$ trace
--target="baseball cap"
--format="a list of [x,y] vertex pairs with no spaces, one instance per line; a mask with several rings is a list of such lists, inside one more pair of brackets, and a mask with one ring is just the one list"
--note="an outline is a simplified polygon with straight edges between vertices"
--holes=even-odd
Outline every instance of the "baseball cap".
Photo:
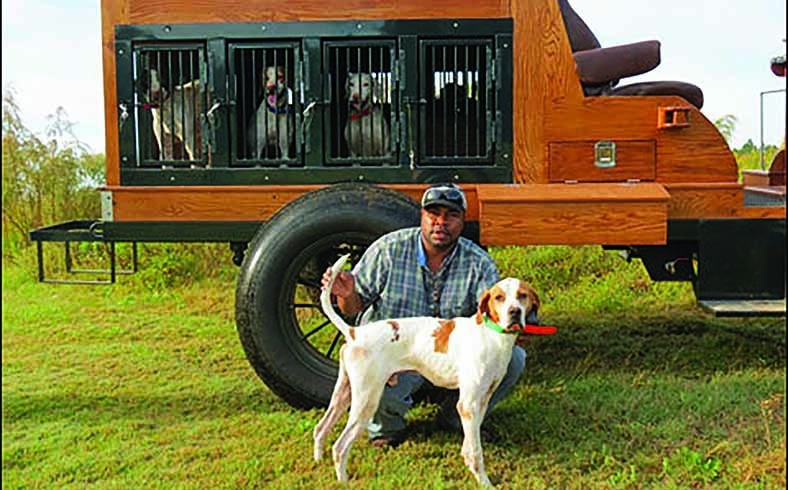
[[437,184],[426,189],[422,197],[421,204],[422,209],[430,206],[437,205],[445,206],[456,211],[466,211],[467,207],[467,202],[466,197],[461,188],[454,184]]

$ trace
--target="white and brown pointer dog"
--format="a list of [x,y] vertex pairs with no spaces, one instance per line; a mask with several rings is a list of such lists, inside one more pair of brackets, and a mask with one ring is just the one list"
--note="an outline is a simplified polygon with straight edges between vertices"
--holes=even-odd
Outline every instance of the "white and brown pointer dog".
[[352,444],[367,426],[377,409],[385,384],[396,372],[417,371],[437,386],[459,390],[458,410],[464,434],[461,453],[466,464],[481,485],[491,485],[484,466],[480,433],[480,427],[491,396],[505,375],[517,334],[524,330],[527,314],[539,307],[539,298],[531,286],[515,278],[503,279],[486,292],[481,299],[478,311],[474,316],[446,320],[430,317],[418,317],[382,320],[357,328],[349,326],[333,309],[330,292],[336,277],[347,260],[346,254],[332,266],[330,280],[321,293],[321,304],[324,312],[344,336],[346,343],[340,348],[338,377],[327,412],[314,429],[314,459],[321,459],[326,438],[342,414],[350,407],[347,424],[332,449],[336,475],[340,482],[347,482],[347,458]]
[[177,141],[182,142],[184,153],[179,159],[193,161],[202,159],[202,144],[200,120],[202,109],[203,94],[199,78],[174,87],[171,94],[162,83],[157,70],[151,69],[149,73],[150,92],[145,93],[146,105],[151,110],[153,131],[160,150],[159,160],[174,160],[177,156],[175,150]]
[[390,155],[390,130],[380,101],[384,94],[381,85],[368,73],[348,73],[346,81],[346,90],[348,98],[349,110],[348,120],[345,126],[344,135],[351,157],[381,157]]
[[263,150],[270,145],[275,147],[277,151],[276,159],[290,159],[289,152],[290,143],[293,139],[295,124],[291,93],[284,68],[280,66],[268,66],[262,71],[264,97],[249,125],[247,132],[248,149],[254,159],[262,158]]

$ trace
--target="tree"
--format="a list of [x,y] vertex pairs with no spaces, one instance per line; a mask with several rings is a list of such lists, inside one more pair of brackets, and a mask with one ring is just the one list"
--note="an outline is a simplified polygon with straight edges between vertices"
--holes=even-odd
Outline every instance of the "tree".
[[[752,139],[748,139],[740,148],[732,150],[736,159],[739,170],[739,179],[741,182],[741,171],[744,169],[767,169],[774,156],[780,148],[773,145],[765,145],[763,149],[763,160],[761,157],[761,149],[753,143]],[[723,136],[729,146],[738,120],[733,114],[727,114],[714,121],[714,124]],[[781,147],[784,147],[784,140]]]
[[736,125],[738,121],[735,115],[730,114],[726,114],[715,120],[714,124],[720,132],[730,147],[733,134],[734,134]]
[[20,111],[14,99],[13,90],[8,90],[3,97],[2,138],[2,225],[4,250],[6,242],[28,244],[28,233],[31,229],[60,221],[100,215],[100,202],[93,188],[104,181],[104,156],[89,153],[86,146],[73,135],[73,124],[69,122],[65,111],[60,107],[50,116],[45,139],[39,138],[23,124]]

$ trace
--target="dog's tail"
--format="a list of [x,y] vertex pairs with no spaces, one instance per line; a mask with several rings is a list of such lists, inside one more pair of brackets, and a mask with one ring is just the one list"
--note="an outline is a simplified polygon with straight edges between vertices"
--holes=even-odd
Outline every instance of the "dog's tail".
[[331,267],[331,277],[326,287],[322,289],[320,298],[322,308],[324,313],[335,326],[341,331],[345,338],[346,342],[350,342],[352,338],[350,331],[351,327],[344,320],[335,310],[331,302],[331,290],[337,276],[348,259],[350,254],[345,254],[338,259]]

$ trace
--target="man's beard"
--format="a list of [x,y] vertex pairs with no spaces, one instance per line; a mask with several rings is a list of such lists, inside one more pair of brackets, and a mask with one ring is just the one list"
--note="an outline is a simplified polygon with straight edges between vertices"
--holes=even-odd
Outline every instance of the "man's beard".
[[438,250],[443,251],[451,250],[457,242],[457,239],[451,236],[449,232],[445,230],[439,230],[445,235],[451,238],[447,241],[437,241],[428,236],[428,240],[433,247]]

